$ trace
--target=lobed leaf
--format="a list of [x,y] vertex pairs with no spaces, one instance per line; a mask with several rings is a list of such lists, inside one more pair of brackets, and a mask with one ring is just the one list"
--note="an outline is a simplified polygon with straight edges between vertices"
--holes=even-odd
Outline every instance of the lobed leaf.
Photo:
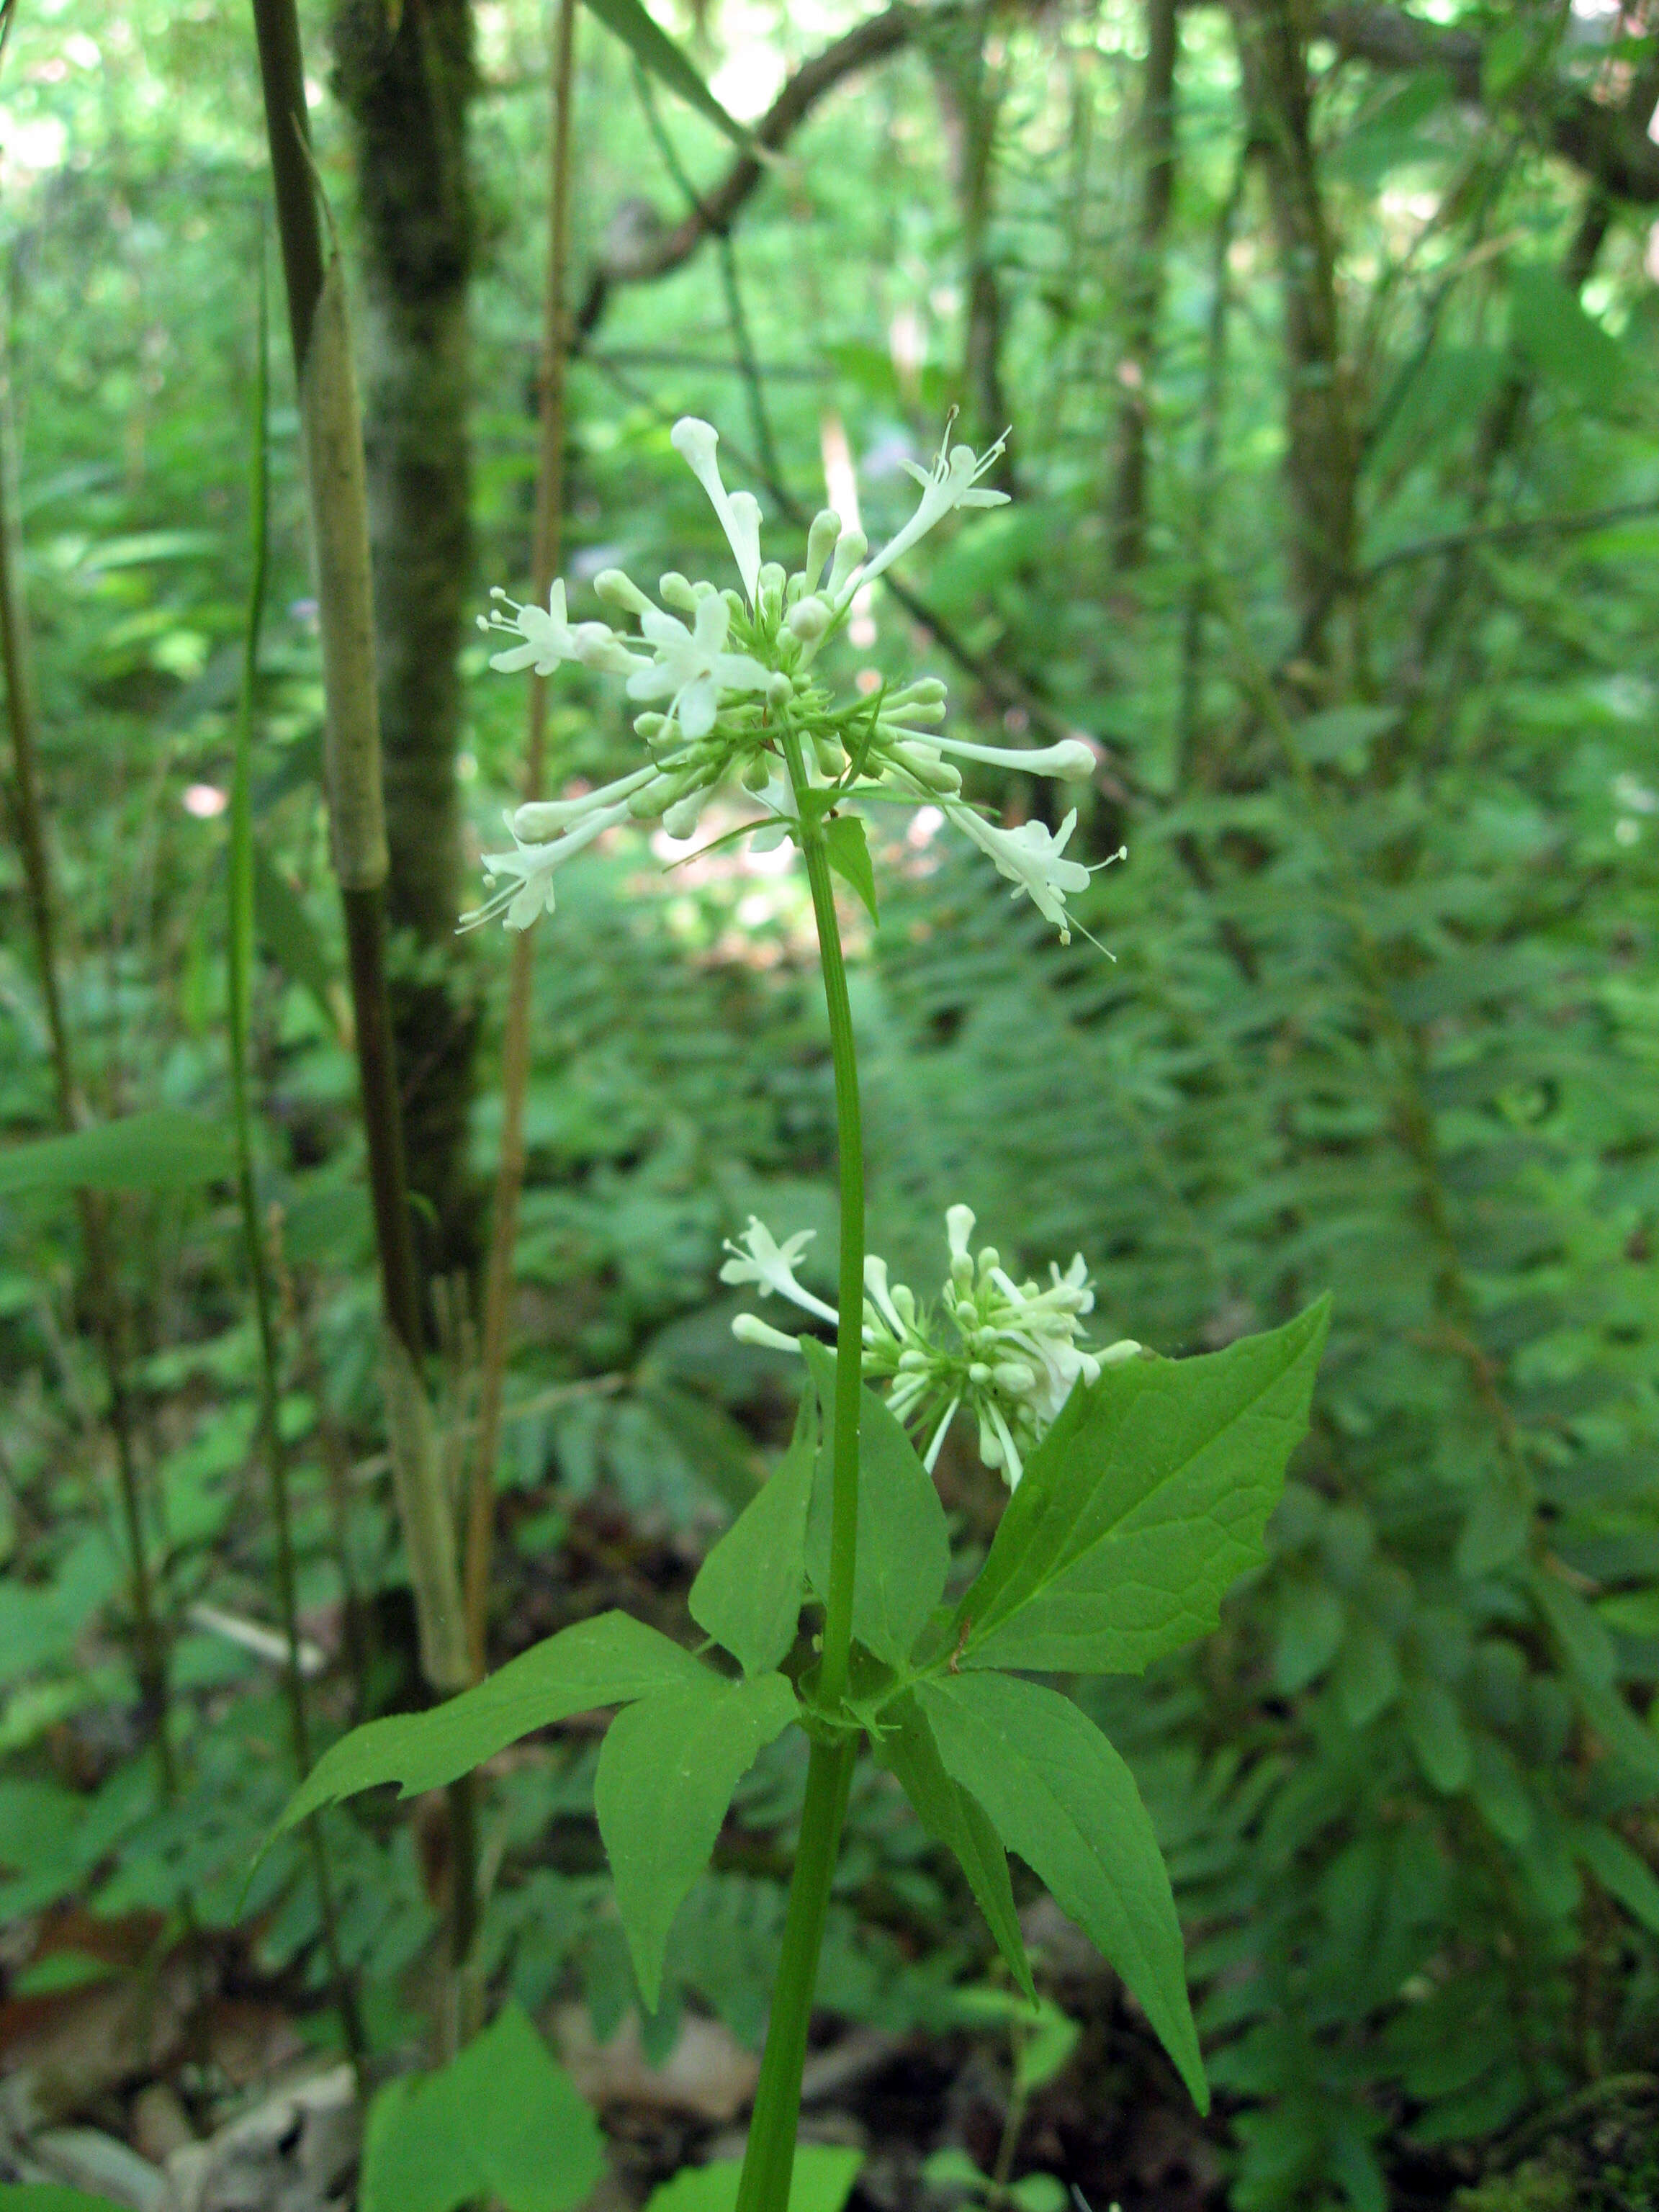
[[325,1804],[386,1783],[398,1782],[404,1796],[446,1784],[525,1735],[579,1712],[637,1699],[669,1688],[722,1680],[667,1638],[617,1610],[569,1627],[520,1656],[477,1686],[425,1712],[368,1722],[330,1747],[287,1805],[278,1826],[289,1829]]
[[1215,1627],[1222,1595],[1240,1574],[1261,1559],[1263,1533],[1291,1450],[1303,1433],[1330,1311],[1327,1297],[1277,1332],[1242,1340],[1221,1352],[1180,1361],[1137,1360],[1105,1370],[1092,1389],[1077,1389],[1032,1458],[1006,1510],[983,1570],[958,1607],[963,1665],[1138,1674],[1152,1660]]
[[1043,1686],[994,1673],[963,1674],[923,1680],[915,1692],[932,1726],[946,1771],[983,1805],[1006,1846],[1019,1854],[1116,1970],[1146,2013],[1201,2112],[1208,2108],[1208,2092],[1187,1991],[1182,1939],[1167,1874],[1151,1822],[1128,1767],[1072,1701]]

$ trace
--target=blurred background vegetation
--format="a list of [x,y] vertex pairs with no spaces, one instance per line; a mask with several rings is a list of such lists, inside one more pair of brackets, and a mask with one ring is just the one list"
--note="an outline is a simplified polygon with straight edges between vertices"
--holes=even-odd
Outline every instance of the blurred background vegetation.
[[[578,22],[566,569],[574,615],[601,568],[724,574],[713,517],[667,444],[681,412],[718,426],[780,557],[795,515],[855,499],[872,538],[902,518],[948,410],[977,444],[1010,423],[1012,504],[903,569],[839,647],[860,681],[926,668],[950,683],[958,734],[1097,742],[1086,857],[1127,856],[1080,903],[1109,959],[1080,938],[1067,950],[927,811],[879,825],[880,929],[848,913],[868,1091],[872,1243],[908,1280],[944,1264],[942,1211],[965,1199],[1022,1262],[1087,1256],[1099,1319],[1164,1352],[1212,1348],[1337,1295],[1312,1429],[1273,1534],[1220,1633],[1144,1680],[1084,1692],[1133,1765],[1172,1863],[1217,2111],[1199,2124],[1142,2023],[1080,1938],[1038,1914],[1042,1985],[1081,2031],[1064,2066],[1028,2089],[988,2008],[989,1945],[883,1777],[859,1784],[823,1988],[809,2132],[868,2149],[860,2203],[895,2212],[957,2197],[954,2149],[1048,2212],[1043,2175],[1105,2209],[1659,2204],[1659,17],[1641,0],[693,0],[659,14],[720,98],[779,157],[734,171],[732,149],[594,18]],[[0,1156],[0,2133],[77,2124],[156,2164],[340,2034],[303,1847],[248,1869],[289,1786],[256,1344],[231,1183],[112,1200],[115,1359],[103,1357],[68,1194],[21,1190]],[[15,441],[8,527],[27,607],[60,975],[92,1113],[227,1115],[227,794],[247,580],[247,446],[269,173],[250,21],[209,0],[32,0],[0,70],[0,208]],[[489,1645],[493,1663],[607,1604],[688,1633],[684,1597],[698,1560],[787,1435],[787,1363],[737,1345],[720,1248],[749,1213],[815,1230],[816,1288],[833,1284],[833,1107],[804,883],[733,848],[666,872],[662,840],[620,833],[563,878],[536,957],[528,1175],[518,1247]],[[306,13],[319,166],[343,242],[363,359],[404,1104],[441,1408],[459,1461],[477,1393],[478,1273],[500,1124],[505,946],[452,936],[519,775],[525,702],[470,624],[528,573],[547,229],[548,26],[535,0],[344,0]],[[272,348],[272,580],[256,699],[257,1093],[314,1733],[420,1702],[414,1622],[382,1451],[372,1245],[334,891],[319,787],[321,683],[286,348]],[[758,2046],[801,1776],[781,1750],[752,1774],[671,1950],[671,1996],[629,2030],[636,2002],[590,1818],[593,1742],[579,1727],[498,1763],[481,1812],[489,1988],[554,2027],[610,2130],[618,2203],[718,2143]],[[373,2069],[416,2055],[426,2037],[447,1870],[430,1808],[370,1804],[325,1827]],[[0,1110],[10,1140],[58,1125],[35,935],[13,848],[0,858]],[[632,765],[616,681],[562,672],[550,720],[550,787]],[[964,1561],[994,1528],[1000,1485],[958,1438],[940,1463]],[[149,1658],[120,1506],[117,1427],[134,1465],[153,1620]],[[1048,787],[987,771],[975,794],[1010,823]]]

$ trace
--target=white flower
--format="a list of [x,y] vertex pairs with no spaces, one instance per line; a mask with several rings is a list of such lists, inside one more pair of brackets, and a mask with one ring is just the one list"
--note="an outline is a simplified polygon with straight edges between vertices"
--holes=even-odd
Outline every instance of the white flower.
[[760,563],[759,532],[762,514],[751,494],[726,494],[715,457],[719,434],[710,424],[697,418],[684,417],[676,422],[671,433],[671,441],[690,467],[713,504],[732,551],[751,609],[757,605]]
[[896,723],[883,725],[898,737],[907,738],[963,757],[1024,772],[1078,781],[1093,775],[1097,758],[1092,748],[1082,738],[1067,738],[1043,748],[1007,748],[990,746],[948,737],[936,731],[908,729]]
[[655,661],[631,674],[627,687],[629,696],[644,702],[669,697],[668,715],[690,739],[705,736],[713,726],[721,695],[729,692],[750,693],[765,689],[773,673],[749,655],[724,651],[731,613],[726,602],[712,591],[697,604],[693,628],[653,607],[640,617],[641,632],[656,651]]
[[594,791],[571,799],[528,802],[520,805],[507,817],[514,839],[526,843],[544,842],[603,808],[616,804],[651,781],[659,773],[654,764],[648,765]]
[[896,561],[945,515],[957,507],[984,507],[1008,502],[1009,495],[1000,490],[979,488],[979,479],[992,468],[1006,449],[1007,432],[980,457],[964,444],[948,448],[944,441],[930,471],[906,460],[902,465],[923,486],[922,498],[915,516],[858,575],[859,586],[871,582]]
[[1070,926],[1064,902],[1067,894],[1086,889],[1091,871],[1084,864],[1061,857],[1077,821],[1076,809],[1068,813],[1057,836],[1039,821],[1030,820],[1011,830],[990,824],[965,805],[946,805],[950,818],[988,854],[1001,874],[1015,884],[1014,897],[1027,894],[1044,917],[1057,927],[1062,944],[1070,942]]
[[720,1268],[720,1279],[730,1285],[755,1284],[763,1297],[777,1291],[807,1311],[835,1326],[839,1322],[836,1310],[804,1289],[795,1279],[793,1269],[816,1231],[799,1231],[780,1248],[767,1227],[751,1214],[740,1242],[727,1242],[724,1248],[732,1255]]
[[510,878],[509,884],[479,908],[461,916],[460,930],[474,929],[502,915],[507,928],[525,931],[544,913],[555,911],[554,871],[607,829],[627,817],[626,803],[594,811],[563,836],[550,843],[528,843],[515,835],[514,852],[484,854],[483,863],[486,881],[492,884],[503,876]]
[[489,617],[478,617],[478,628],[515,634],[525,641],[490,658],[491,667],[503,672],[515,672],[533,665],[538,676],[550,676],[562,662],[574,660],[591,668],[624,673],[641,666],[641,661],[605,624],[595,622],[571,625],[568,619],[564,582],[559,578],[550,587],[548,610],[513,602],[498,586],[490,596],[513,611],[510,618],[493,610]]

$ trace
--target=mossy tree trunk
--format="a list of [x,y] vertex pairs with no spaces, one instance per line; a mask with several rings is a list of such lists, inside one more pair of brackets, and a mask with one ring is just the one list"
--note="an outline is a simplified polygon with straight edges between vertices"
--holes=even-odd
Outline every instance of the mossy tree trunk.
[[336,88],[354,123],[363,235],[364,429],[374,571],[376,644],[388,842],[392,1001],[411,1192],[426,1201],[414,1228],[429,1272],[472,1267],[477,1249],[477,1204],[465,1172],[465,1139],[479,1013],[474,968],[454,930],[463,896],[457,763],[461,722],[457,654],[471,582],[466,412],[469,392],[468,292],[474,228],[467,155],[467,112],[474,80],[471,0],[404,0],[399,11],[378,0],[340,0],[333,15]]
[[1111,502],[1111,529],[1115,562],[1121,570],[1140,566],[1146,552],[1146,453],[1159,313],[1164,288],[1164,260],[1176,172],[1176,82],[1179,33],[1176,0],[1148,0],[1145,12],[1147,46],[1139,125],[1139,199],[1132,263],[1126,288],[1123,353],[1120,363]]

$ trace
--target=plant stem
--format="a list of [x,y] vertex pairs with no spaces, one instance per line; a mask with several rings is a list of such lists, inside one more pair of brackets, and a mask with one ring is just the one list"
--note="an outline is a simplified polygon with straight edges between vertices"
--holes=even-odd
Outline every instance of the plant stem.
[[[799,735],[786,728],[782,743],[797,808],[819,944],[834,1066],[840,1174],[839,1330],[836,1356],[830,1573],[818,1685],[819,1705],[832,1710],[845,1695],[848,1680],[857,1534],[865,1217],[861,1128],[854,1037],[823,819],[814,812]],[[800,1831],[787,1905],[781,1956],[738,2193],[737,2212],[785,2212],[789,2197],[803,2063],[831,1884],[857,1746],[850,1736],[833,1744],[815,1741],[811,1747]]]
[[[287,1456],[280,1431],[280,1380],[270,1273],[260,1218],[254,1173],[249,1056],[254,948],[253,863],[251,782],[253,716],[268,568],[268,332],[262,228],[254,415],[251,442],[250,494],[252,559],[235,742],[230,818],[229,919],[227,964],[232,1099],[239,1199],[260,1356],[260,1422],[271,1498],[278,1611],[287,1644],[284,1680],[296,1778],[302,1782],[311,1769],[311,1751],[300,1645],[295,1565]],[[365,2043],[353,1988],[341,1951],[331,1874],[319,1817],[314,1816],[305,1825],[324,1939],[346,2048],[355,2064],[361,2062]]]
[[[487,1269],[477,1438],[467,1502],[465,1593],[469,1647],[475,1674],[483,1674],[495,1471],[508,1337],[513,1259],[525,1164],[524,1124],[530,1055],[534,932],[514,933],[502,1052],[503,1120]],[[541,372],[532,604],[544,603],[559,563],[562,523],[568,350],[564,313],[570,237],[571,118],[576,0],[561,0],[555,29],[549,264]],[[527,803],[541,796],[546,718],[547,679],[531,672],[522,798]]]
[[832,1880],[856,1750],[854,1739],[832,1747],[817,1741],[811,1746],[800,1832],[787,1911],[781,1954],[735,2212],[785,2212],[789,2198],[807,2033]]
[[[81,1126],[84,1116],[58,979],[54,886],[41,813],[38,738],[18,530],[19,508],[8,350],[0,339],[0,668],[3,671],[13,769],[5,791],[20,856],[52,1056],[59,1122],[67,1135]],[[122,1522],[128,1553],[135,1668],[143,1720],[152,1731],[161,1795],[171,1799],[179,1781],[171,1740],[166,1638],[158,1616],[147,1556],[131,1405],[125,1386],[119,1299],[110,1239],[107,1206],[101,1194],[83,1189],[76,1194],[84,1258],[87,1300],[104,1368]]]
[[830,1029],[836,1109],[840,1190],[838,1310],[841,1316],[836,1364],[835,1429],[830,1570],[818,1691],[821,1705],[832,1709],[844,1695],[848,1676],[857,1535],[860,1415],[864,1288],[865,1206],[860,1111],[854,1031],[827,845],[822,819],[813,812],[799,736],[791,730],[784,737],[786,757],[801,825],[801,840],[815,915]]

